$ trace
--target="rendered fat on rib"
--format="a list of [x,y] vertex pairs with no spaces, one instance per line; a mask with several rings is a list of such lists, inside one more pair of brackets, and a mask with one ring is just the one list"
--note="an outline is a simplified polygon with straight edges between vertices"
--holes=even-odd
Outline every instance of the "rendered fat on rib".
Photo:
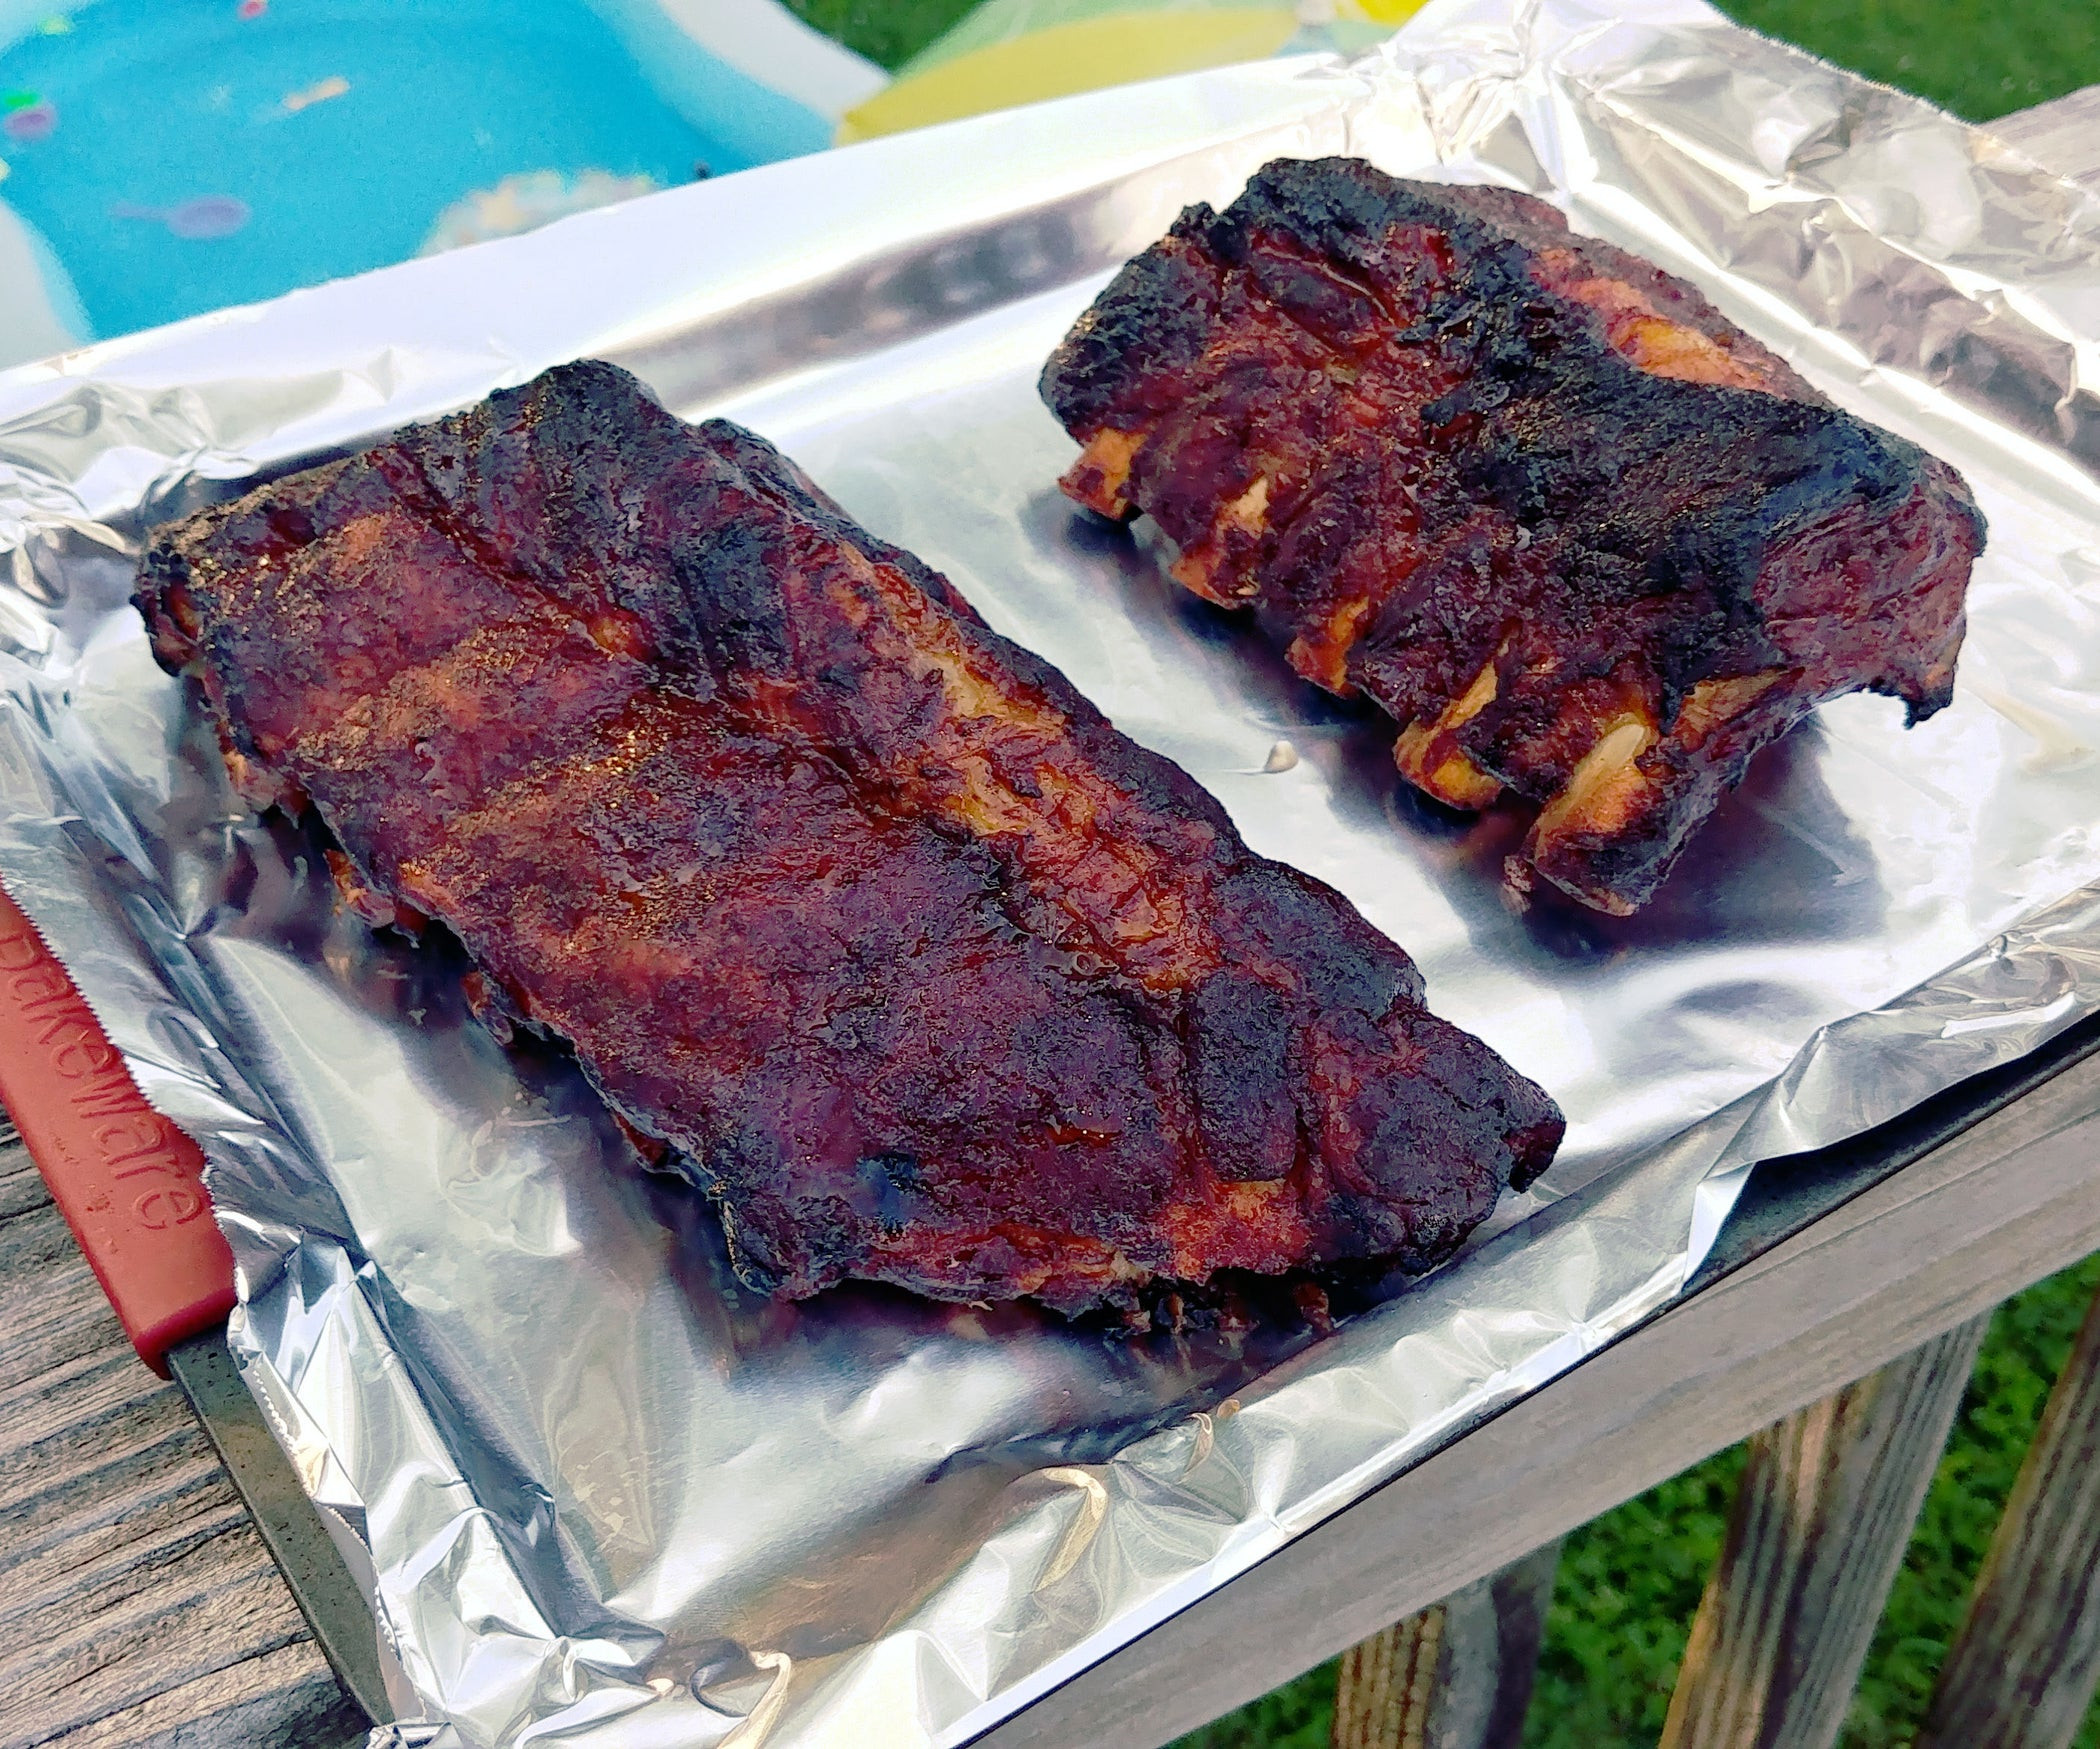
[[717,1197],[739,1271],[765,1289],[798,1298],[852,1276],[961,1299],[1027,1296],[1069,1312],[1110,1305],[1137,1317],[1161,1290],[1230,1270],[1276,1273],[1361,1259],[1427,1264],[1449,1252],[1498,1197],[1543,1169],[1562,1128],[1551,1102],[1477,1040],[1427,1013],[1413,964],[1327,886],[1248,852],[1220,808],[1180,770],[1118,734],[1056,671],[989,630],[942,577],[857,527],[765,442],[730,424],[684,425],[612,366],[576,364],[349,460],[290,477],[162,532],[144,564],[139,599],[164,664],[196,675],[249,797],[317,811],[340,845],[341,874],[370,913],[441,920],[523,1021],[567,1042],[621,1120],[661,1143]]
[[1901,697],[1914,723],[1950,700],[1967,582],[1985,527],[1959,474],[1914,446],[1837,410],[1687,284],[1618,249],[1574,234],[1545,203],[1506,191],[1401,182],[1353,159],[1272,162],[1223,214],[1199,205],[1117,276],[1048,361],[1041,391],[1084,451],[1062,483],[1076,501],[1113,518],[1148,512],[1178,547],[1171,574],[1209,601],[1257,610],[1299,674],[1338,694],[1364,693],[1402,725],[1395,757],[1408,780],[1450,806],[1479,810],[1510,790],[1538,806],[1512,882],[1540,875],[1592,907],[1623,915],[1641,904],[1753,754],[1826,699],[1862,689]]

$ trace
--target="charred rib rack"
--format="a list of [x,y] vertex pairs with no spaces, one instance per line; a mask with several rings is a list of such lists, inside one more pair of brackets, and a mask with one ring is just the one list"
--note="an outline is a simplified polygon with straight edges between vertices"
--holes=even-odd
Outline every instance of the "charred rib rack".
[[1328,887],[1249,853],[1217,805],[1180,770],[1119,735],[1057,672],[988,630],[944,579],[855,526],[765,442],[730,424],[683,425],[613,367],[581,363],[348,460],[299,474],[163,531],[144,563],[139,599],[164,664],[196,675],[249,798],[317,810],[339,842],[343,879],[370,914],[442,920],[521,1019],[567,1041],[621,1119],[671,1147],[719,1200],[738,1267],[754,1284],[797,1298],[852,1276],[954,1298],[1030,1296],[1068,1312],[1107,1304],[1140,1313],[1155,1286],[1365,1259],[1426,1263],[1449,1252],[1509,1184],[1542,1170],[1562,1127],[1551,1102],[1475,1039],[1427,1013],[1413,964]]
[[1084,450],[1062,484],[1076,501],[1112,518],[1148,512],[1179,548],[1172,575],[1202,597],[1260,613],[1301,675],[1339,694],[1364,693],[1402,725],[1395,757],[1408,780],[1454,808],[1481,809],[1509,790],[1540,805],[1511,879],[1526,887],[1535,872],[1591,906],[1622,915],[1642,903],[1754,753],[1824,700],[1860,689],[1900,696],[1913,723],[1949,702],[1969,572],[1985,527],[1959,475],[1912,445],[1836,410],[1686,284],[1611,246],[1573,235],[1553,208],[1512,192],[1400,182],[1354,159],[1272,162],[1223,214],[1198,205],[1112,282],[1047,363],[1043,396]]

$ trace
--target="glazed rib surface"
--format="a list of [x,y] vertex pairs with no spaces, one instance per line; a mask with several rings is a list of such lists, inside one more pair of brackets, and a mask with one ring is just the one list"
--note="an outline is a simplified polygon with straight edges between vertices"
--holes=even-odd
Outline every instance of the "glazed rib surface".
[[349,460],[298,474],[162,532],[143,565],[139,599],[165,665],[196,674],[246,795],[319,811],[369,914],[440,919],[522,1020],[567,1041],[621,1119],[671,1147],[719,1200],[738,1269],[757,1286],[798,1298],[852,1276],[960,1299],[1030,1296],[1060,1309],[1141,1308],[1164,1285],[1370,1259],[1424,1264],[1449,1252],[1510,1184],[1542,1170],[1561,1132],[1552,1103],[1477,1040],[1427,1013],[1414,965],[1328,887],[1248,852],[1217,805],[1181,771],[1121,736],[1054,670],[990,631],[943,578],[852,524],[765,442],[730,424],[683,425],[610,365],[576,364]]
[[1622,914],[1641,904],[1753,754],[1824,700],[1862,688],[1903,698],[1914,723],[1950,699],[1969,572],[1984,525],[1960,476],[1913,446],[1831,407],[1776,356],[1729,324],[1697,290],[1613,246],[1575,236],[1545,203],[1506,191],[1399,182],[1354,159],[1272,162],[1224,213],[1196,206],[1108,287],[1047,363],[1042,394],[1084,451],[1062,483],[1073,499],[1109,517],[1149,513],[1179,547],[1172,575],[1212,602],[1257,610],[1301,675],[1336,693],[1364,693],[1401,724],[1395,757],[1408,780],[1449,805],[1477,810],[1509,791],[1539,805],[1513,881],[1542,876],[1591,906]]

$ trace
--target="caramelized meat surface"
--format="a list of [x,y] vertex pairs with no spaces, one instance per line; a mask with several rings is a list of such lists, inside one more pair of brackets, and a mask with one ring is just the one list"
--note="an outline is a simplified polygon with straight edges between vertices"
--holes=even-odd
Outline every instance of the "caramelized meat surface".
[[1860,689],[1901,697],[1914,723],[1950,700],[1967,582],[1985,527],[1959,474],[1910,444],[1835,409],[1686,284],[1612,246],[1573,235],[1552,207],[1513,192],[1399,182],[1354,159],[1272,162],[1223,214],[1198,205],[1114,280],[1048,361],[1041,391],[1084,451],[1062,482],[1075,501],[1112,518],[1148,512],[1178,547],[1173,577],[1211,602],[1257,610],[1301,675],[1339,694],[1364,693],[1402,725],[1395,756],[1407,779],[1452,807],[1482,809],[1508,790],[1539,805],[1512,882],[1541,876],[1591,906],[1620,915],[1638,907],[1753,755],[1824,700]]
[[579,363],[356,457],[287,478],[162,532],[143,565],[139,599],[164,664],[196,674],[247,796],[317,810],[340,844],[341,876],[369,916],[441,919],[519,1019],[567,1042],[621,1120],[669,1146],[719,1201],[738,1269],[756,1286],[797,1298],[853,1276],[959,1299],[1029,1296],[1070,1313],[1106,1304],[1140,1316],[1153,1291],[1230,1270],[1275,1273],[1358,1258],[1429,1264],[1550,1158],[1562,1126],[1552,1103],[1477,1040],[1427,1013],[1414,965],[1330,888],[1248,852],[1220,808],[1180,770],[1121,736],[1054,670],[990,631],[942,577],[855,526],[764,441],[728,423],[685,426],[612,366]]

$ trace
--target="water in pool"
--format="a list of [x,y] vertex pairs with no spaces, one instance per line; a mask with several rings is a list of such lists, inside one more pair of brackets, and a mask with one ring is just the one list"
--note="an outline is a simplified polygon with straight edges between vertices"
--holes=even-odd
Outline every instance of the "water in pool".
[[[66,275],[92,333],[104,337],[400,260],[424,250],[526,227],[532,218],[823,146],[829,130],[820,118],[699,51],[645,0],[159,0],[98,0],[37,17],[0,52],[0,197],[34,230]],[[21,10],[0,0],[0,41]]]

